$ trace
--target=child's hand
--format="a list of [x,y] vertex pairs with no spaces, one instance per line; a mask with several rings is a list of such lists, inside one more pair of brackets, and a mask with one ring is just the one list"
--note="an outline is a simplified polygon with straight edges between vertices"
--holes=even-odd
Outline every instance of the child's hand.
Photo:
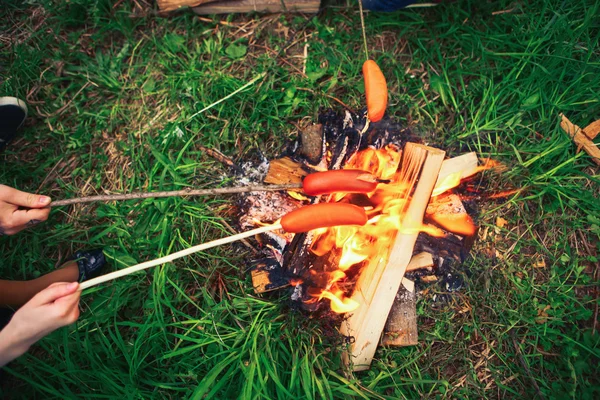
[[55,283],[40,292],[15,313],[8,325],[0,333],[0,366],[21,355],[27,351],[29,347],[52,331],[75,322],[79,316],[79,310],[78,305],[80,297],[79,284],[75,283]]
[[0,185],[0,235],[12,235],[30,226],[34,225],[47,219],[50,211],[49,205],[51,201],[50,197],[23,192],[5,185]]

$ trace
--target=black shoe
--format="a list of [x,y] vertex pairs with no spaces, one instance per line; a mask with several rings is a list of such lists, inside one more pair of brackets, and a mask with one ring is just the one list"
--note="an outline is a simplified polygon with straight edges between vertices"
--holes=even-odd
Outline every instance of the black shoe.
[[27,106],[23,101],[14,97],[0,97],[0,151],[4,150],[7,144],[15,138],[17,134],[17,130],[21,127],[27,115]]
[[71,259],[77,262],[79,273],[78,281],[81,282],[88,280],[101,275],[101,271],[106,264],[106,259],[102,249],[95,249],[91,250],[77,251]]

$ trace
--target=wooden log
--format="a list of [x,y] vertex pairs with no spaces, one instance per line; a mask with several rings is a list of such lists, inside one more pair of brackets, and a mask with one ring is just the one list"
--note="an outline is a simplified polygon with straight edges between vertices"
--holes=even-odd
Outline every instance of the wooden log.
[[583,129],[584,133],[590,140],[594,140],[598,135],[600,132],[600,120],[596,120],[584,128]]
[[428,222],[430,221],[441,227],[447,231],[463,236],[471,236],[475,234],[477,228],[474,222],[467,212],[463,204],[461,199],[458,195],[451,193],[447,193],[433,198],[427,207],[425,217]]
[[[251,275],[252,283],[255,293],[259,294],[288,287],[290,283],[288,279],[282,277],[281,267],[273,267],[267,268],[259,266],[251,270]],[[277,274],[277,277],[272,276]]]
[[216,14],[259,12],[275,13],[284,12],[317,13],[320,8],[320,0],[228,0],[226,1],[213,1],[205,3],[193,8],[194,12],[199,15]]
[[[405,278],[403,278],[401,287],[397,293],[385,326],[381,341],[381,345],[388,346],[409,346],[418,344],[418,333],[416,307],[416,293],[414,289],[414,283]],[[409,289],[412,283],[412,290]]]
[[433,258],[431,253],[426,252],[422,252],[413,256],[406,269],[406,272],[414,271],[419,269],[432,267],[434,264]]
[[363,270],[357,281],[352,299],[360,304],[359,308],[352,312],[340,327],[340,334],[353,338],[348,348],[343,354],[343,360],[347,366],[352,364],[354,372],[369,369],[387,319],[412,254],[425,211],[437,179],[445,155],[445,151],[418,144],[408,143],[404,150],[400,176],[407,176],[406,182],[416,187],[402,219],[401,229],[390,248],[382,249],[381,254],[388,254],[387,258],[373,258]]
[[300,154],[312,165],[319,165],[325,158],[326,144],[323,135],[323,128],[322,124],[313,124],[303,128],[300,132],[299,139],[300,137]]
[[302,178],[309,173],[303,169],[301,164],[294,161],[288,157],[284,157],[270,162],[268,173],[264,180],[265,183],[285,182],[290,184],[293,183],[302,183]]

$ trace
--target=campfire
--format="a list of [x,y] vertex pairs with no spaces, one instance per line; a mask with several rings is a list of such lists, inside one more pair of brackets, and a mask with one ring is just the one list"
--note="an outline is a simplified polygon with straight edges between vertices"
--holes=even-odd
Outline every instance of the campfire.
[[[420,283],[439,281],[448,293],[461,286],[450,266],[460,264],[467,256],[477,232],[472,196],[465,203],[456,189],[465,190],[465,182],[475,179],[478,173],[496,166],[490,161],[480,163],[475,152],[448,158],[445,151],[425,144],[408,129],[387,117],[376,123],[369,123],[365,113],[354,113],[348,110],[343,113],[328,110],[321,113],[318,123],[301,129],[298,139],[289,145],[281,158],[245,164],[243,175],[245,184],[269,183],[274,184],[299,183],[313,172],[341,169],[350,173],[362,174],[365,181],[374,182],[373,189],[367,193],[339,192],[325,195],[309,196],[301,192],[253,192],[240,196],[240,225],[245,229],[255,226],[256,221],[274,221],[281,215],[307,204],[326,203],[348,203],[364,208],[369,221],[363,226],[336,226],[293,235],[268,232],[258,239],[262,245],[261,256],[253,262],[251,270],[254,288],[259,293],[291,286],[291,299],[307,311],[319,310],[344,315],[338,330],[347,339],[348,347],[343,360],[356,371],[368,369],[378,345],[415,345],[417,340],[415,280]],[[324,181],[323,186],[341,183]]]

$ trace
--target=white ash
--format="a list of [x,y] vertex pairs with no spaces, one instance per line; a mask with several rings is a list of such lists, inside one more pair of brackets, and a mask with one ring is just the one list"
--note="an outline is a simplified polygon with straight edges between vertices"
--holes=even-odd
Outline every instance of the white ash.
[[[289,241],[285,237],[280,235],[273,232],[265,232],[264,235],[266,236],[277,243],[277,248],[283,250],[287,244],[288,242]],[[281,251],[279,251],[279,254],[281,254]]]
[[354,125],[353,119],[351,113],[347,110],[345,110],[345,113],[343,123],[343,129],[345,129],[349,127],[353,127]]
[[291,300],[294,301],[299,301],[303,300],[303,294],[302,285],[299,285],[295,286],[292,294],[291,295]]
[[[276,260],[279,265],[282,265],[283,263],[283,253],[277,249],[272,246],[267,246],[268,248],[271,252],[272,258]],[[274,266],[273,270],[275,268]]]
[[261,156],[261,161],[257,164],[256,162],[248,161],[241,164],[240,167],[242,174],[236,177],[236,184],[246,186],[253,184],[262,183],[267,175],[269,168],[270,163],[266,158]]
[[273,222],[288,213],[300,207],[301,204],[293,199],[285,193],[277,192],[249,192],[243,197],[241,209],[243,213],[240,217],[239,221],[242,229],[251,229],[256,227],[256,220],[265,223]]

